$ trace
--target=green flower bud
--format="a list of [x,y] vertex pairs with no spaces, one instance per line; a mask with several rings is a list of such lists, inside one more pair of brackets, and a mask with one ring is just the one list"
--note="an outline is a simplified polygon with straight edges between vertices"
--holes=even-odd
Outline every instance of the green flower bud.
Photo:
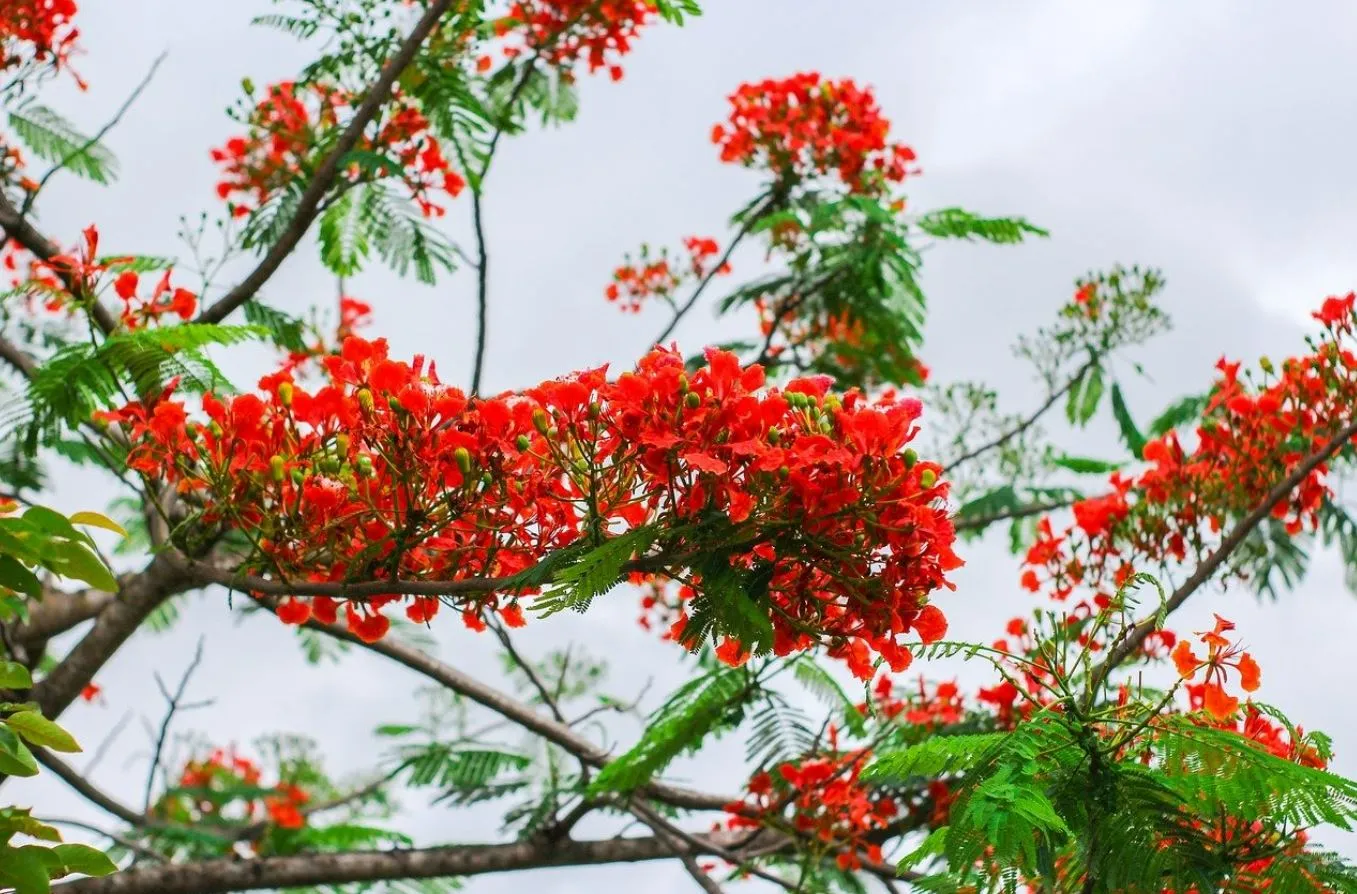
[[904,451],[903,458],[905,465],[907,469],[912,468],[917,462],[919,457],[917,453],[914,449],[910,448]]
[[278,386],[277,392],[280,403],[285,407],[290,407],[293,401],[294,389],[292,383],[284,382]]
[[371,458],[365,454],[358,457],[356,464],[356,471],[359,476],[368,477],[373,473],[373,467]]
[[517,446],[519,450],[525,452],[529,450],[531,446],[531,440],[526,434],[520,434],[517,439]]
[[364,413],[371,414],[375,406],[372,392],[365,387],[358,390],[357,395],[358,402]]
[[544,435],[548,434],[549,430],[549,418],[544,410],[538,408],[533,411],[532,415],[532,419],[534,426],[538,432]]
[[271,475],[274,481],[280,483],[284,480],[285,468],[284,458],[279,455],[275,455],[270,458],[270,465]]
[[468,475],[472,467],[472,458],[467,448],[463,447],[458,447],[454,452],[454,458],[457,465],[463,475]]
[[696,392],[688,392],[685,396],[685,404],[688,408],[693,409],[700,407],[701,403],[701,398]]
[[931,469],[924,469],[920,475],[920,483],[923,488],[932,488],[937,482],[937,474]]
[[336,445],[338,452],[341,456],[347,457],[350,448],[351,442],[349,435],[341,433],[336,436]]

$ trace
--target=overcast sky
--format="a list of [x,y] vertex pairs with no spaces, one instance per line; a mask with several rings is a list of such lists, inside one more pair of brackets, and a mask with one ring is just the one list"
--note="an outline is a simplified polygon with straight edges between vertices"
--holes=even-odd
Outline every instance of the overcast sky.
[[[1018,248],[942,247],[929,254],[925,280],[932,310],[924,356],[938,377],[1003,382],[1007,407],[1020,412],[1040,395],[1007,347],[1068,297],[1076,275],[1117,262],[1158,265],[1169,278],[1164,301],[1178,328],[1139,354],[1151,378],[1127,383],[1133,408],[1145,419],[1182,394],[1203,390],[1221,353],[1249,360],[1301,350],[1308,312],[1327,295],[1357,287],[1357,178],[1351,158],[1357,127],[1357,6],[1340,2],[913,2],[909,0],[710,0],[708,14],[683,29],[659,28],[639,42],[622,83],[588,79],[577,124],[509,142],[488,182],[492,301],[489,388],[522,386],[576,367],[633,359],[664,321],[616,314],[600,293],[616,261],[643,240],[673,244],[688,233],[723,235],[723,222],[757,186],[751,174],[719,165],[707,137],[731,90],[744,80],[815,70],[868,83],[924,167],[909,196],[915,209],[957,204],[988,213],[1023,214],[1053,233],[1044,243]],[[123,162],[122,180],[105,191],[66,181],[51,188],[41,224],[64,242],[95,221],[110,251],[182,256],[177,217],[214,206],[208,150],[234,132],[224,113],[245,74],[260,82],[292,75],[306,56],[287,38],[247,25],[266,2],[207,3],[178,0],[86,1],[81,13],[88,95],[60,97],[62,108],[93,128],[130,92],[159,51],[169,55],[157,78],[109,141]],[[266,619],[238,626],[220,594],[196,600],[173,634],[142,635],[99,675],[107,704],[74,706],[63,719],[87,743],[98,743],[127,711],[159,716],[152,671],[175,678],[205,635],[205,663],[192,694],[216,699],[215,708],[186,716],[181,727],[242,744],[271,731],[305,732],[319,739],[337,773],[374,763],[373,726],[413,718],[415,678],[358,654],[322,669],[305,666],[288,631]],[[1334,557],[1323,556],[1304,586],[1278,604],[1260,605],[1247,593],[1201,594],[1174,621],[1179,630],[1202,629],[1214,610],[1234,619],[1265,670],[1261,698],[1338,740],[1338,769],[1357,776],[1357,724],[1347,686],[1357,608]],[[471,278],[463,274],[431,290],[376,269],[350,283],[350,292],[373,303],[394,354],[429,353],[446,379],[464,379],[473,324]],[[529,625],[522,642],[537,655],[577,637],[611,659],[617,694],[628,694],[651,675],[660,694],[680,679],[672,653],[635,628],[635,598],[619,592],[585,616]],[[969,548],[958,592],[940,598],[958,634],[990,639],[1006,618],[1031,608],[1001,544]],[[693,887],[674,866],[540,872],[532,883],[547,892],[580,892],[644,881],[655,894]],[[305,250],[269,284],[264,298],[291,311],[333,300],[334,283]],[[147,744],[135,722],[119,739],[95,777],[107,789],[138,803]],[[489,641],[442,617],[435,628],[444,658],[489,680],[499,676]],[[422,841],[485,838],[484,819],[425,809],[412,798],[403,824]],[[92,815],[59,782],[39,781],[9,792],[48,815]],[[705,788],[735,790],[739,774],[717,756],[681,769]],[[63,486],[59,502],[66,508],[100,508],[106,499],[82,475]],[[684,349],[727,336],[704,309],[678,331]],[[1113,443],[1106,425],[1068,442],[1092,453]],[[476,892],[515,892],[523,880],[505,877],[472,881]],[[449,232],[461,236],[468,207],[464,200],[450,207]],[[243,386],[265,369],[235,365]]]

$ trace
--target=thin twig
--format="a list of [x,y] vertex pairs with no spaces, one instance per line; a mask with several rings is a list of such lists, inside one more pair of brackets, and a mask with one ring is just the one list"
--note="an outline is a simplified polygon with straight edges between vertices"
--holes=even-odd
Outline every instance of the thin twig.
[[167,709],[157,736],[145,787],[143,812],[149,813],[157,771],[160,770],[162,753],[172,721],[177,712],[188,707],[183,702],[183,696],[192,677],[200,665],[203,657],[203,638],[199,637],[194,657],[182,676],[174,695],[170,695],[157,673],[155,680],[167,702]]
[[945,477],[956,468],[1008,443],[1028,430],[1083,378],[1086,373],[1101,362],[1101,357],[1095,352],[1060,388],[1051,392],[1046,399],[1035,411],[1018,423],[1015,427],[1000,435],[991,441],[977,447],[950,461],[943,469],[940,477]]
[[26,218],[33,206],[39,194],[53,176],[79,157],[83,155],[103,140],[119,123],[148,86],[167,56],[167,52],[162,52],[153,62],[146,74],[108,122],[78,148],[65,156],[42,176],[34,189],[30,191],[23,204],[20,217]]
[[754,224],[771,204],[771,200],[748,214],[722,256],[702,278],[692,294],[675,312],[673,316],[662,332],[654,339],[649,347],[661,344],[674,332],[680,322],[694,307],[708,286],[727,264],[737,247],[749,233]]

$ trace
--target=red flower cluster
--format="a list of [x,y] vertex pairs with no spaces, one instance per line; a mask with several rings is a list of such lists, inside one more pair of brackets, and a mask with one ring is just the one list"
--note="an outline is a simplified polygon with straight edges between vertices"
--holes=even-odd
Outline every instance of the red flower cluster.
[[[1109,603],[1111,592],[1147,562],[1165,564],[1205,555],[1228,520],[1254,510],[1274,486],[1352,421],[1357,403],[1357,355],[1343,343],[1353,334],[1353,295],[1328,300],[1319,315],[1328,328],[1312,353],[1286,360],[1279,369],[1264,359],[1260,384],[1239,375],[1239,364],[1222,361],[1216,366],[1221,373],[1198,427],[1196,450],[1186,450],[1175,432],[1149,443],[1142,454],[1150,467],[1135,477],[1113,475],[1110,492],[1074,505],[1074,524],[1057,534],[1048,518],[1041,521],[1037,540],[1026,555],[1023,587],[1064,601],[1081,585],[1093,590],[1093,606],[1101,610]],[[1329,491],[1325,481],[1327,464],[1320,464],[1272,512],[1292,535],[1316,526],[1318,510]]]
[[[248,134],[230,139],[224,146],[211,152],[211,158],[222,166],[222,178],[217,187],[218,196],[231,202],[235,216],[244,216],[266,203],[277,190],[308,172],[317,161],[315,148],[325,143],[324,134],[343,126],[341,112],[361,101],[361,97],[321,83],[301,87],[289,81],[270,86],[247,117]],[[439,140],[432,134],[428,120],[412,102],[397,92],[358,148],[376,149],[393,164],[367,170],[355,164],[347,173],[350,182],[398,176],[425,216],[441,216],[445,210],[429,198],[438,190],[456,198],[466,183],[445,158]]]
[[[99,234],[97,228],[92,226],[84,230],[82,244],[72,252],[55,255],[45,261],[34,258],[15,242],[9,242],[0,258],[0,266],[9,271],[12,285],[27,294],[31,305],[34,298],[42,298],[44,309],[54,312],[75,309],[103,292],[115,272],[111,282],[113,291],[124,304],[121,320],[128,329],[136,329],[156,321],[165,314],[174,314],[187,321],[197,310],[197,297],[193,292],[171,286],[171,270],[165,270],[148,298],[139,295],[140,275],[128,268],[133,259],[126,257],[98,257]],[[26,261],[26,275],[18,272]]]
[[187,825],[231,825],[251,821],[258,814],[261,803],[272,824],[285,829],[300,829],[306,822],[301,809],[310,799],[309,794],[294,784],[279,782],[261,799],[258,792],[261,787],[262,772],[256,763],[237,754],[234,750],[214,749],[207,757],[188,761],[180,774],[178,789],[167,794],[152,810],[153,815]]
[[[649,0],[519,0],[511,6],[508,15],[496,21],[494,26],[497,36],[521,39],[522,46],[512,44],[504,48],[504,56],[513,58],[527,51],[538,55],[550,64],[569,69],[577,62],[583,61],[591,74],[606,66],[613,81],[622,79],[623,71],[617,61],[628,52],[640,29],[651,22],[656,15],[655,4]],[[481,62],[482,70],[492,64],[487,56]]]
[[[657,350],[612,382],[602,369],[581,372],[517,393],[474,399],[442,383],[420,357],[412,365],[388,359],[386,342],[350,337],[339,354],[324,360],[331,383],[307,392],[283,372],[260,381],[266,395],[203,400],[208,422],[190,421],[185,406],[168,395],[105,415],[127,428],[132,469],[174,481],[202,510],[205,521],[244,530],[261,549],[260,571],[299,581],[410,579],[461,581],[512,575],[535,565],[552,551],[648,525],[660,556],[687,556],[725,546],[734,573],[763,574],[775,652],[785,655],[824,641],[861,676],[870,677],[872,652],[902,670],[911,658],[899,639],[913,629],[927,642],[941,637],[947,622],[927,598],[959,564],[937,467],[906,450],[922,407],[914,398],[869,401],[858,393],[830,396],[825,378],[794,380],[784,389],[765,389],[762,368],[742,369],[733,354],[710,350],[705,367],[689,373],[677,351]],[[390,624],[380,609],[400,597],[395,594],[345,606],[349,628],[365,639],[378,639]],[[284,620],[336,620],[338,603],[319,598],[284,602]],[[508,597],[484,593],[461,602],[470,624],[484,608],[519,617]],[[701,576],[658,558],[660,575],[681,577],[701,600],[708,597]],[[428,621],[439,608],[436,598],[416,598],[406,609],[413,621]],[[720,544],[704,538],[714,512],[725,519]],[[673,632],[682,642],[687,616],[680,615]]]
[[[875,792],[859,782],[861,770],[870,758],[870,751],[857,751],[834,756],[814,757],[795,763],[784,763],[772,773],[759,772],[747,784],[748,799],[727,806],[726,811],[733,815],[725,822],[729,829],[756,829],[762,827],[791,831],[836,854],[836,862],[844,871],[861,868],[863,857],[874,863],[881,862],[881,847],[867,838],[871,833],[885,827],[900,811],[894,799]],[[789,807],[791,818],[783,816]]]
[[673,294],[687,280],[699,281],[709,275],[727,275],[731,270],[729,263],[723,263],[712,273],[712,261],[721,251],[715,239],[694,236],[684,239],[684,246],[689,256],[687,267],[676,270],[671,266],[668,249],[662,249],[658,258],[651,260],[648,246],[642,246],[639,259],[634,264],[629,257],[614,271],[613,280],[604,292],[609,301],[620,302],[619,307],[624,311],[639,312],[645,299],[657,297],[672,301]]
[[149,322],[158,320],[164,314],[173,313],[183,320],[190,320],[197,310],[197,295],[183,288],[173,288],[170,283],[171,271],[166,270],[157,283],[148,299],[138,297],[140,278],[135,271],[125,271],[118,276],[114,283],[114,290],[125,306],[121,319],[128,329],[139,328]]
[[1233,717],[1239,707],[1239,700],[1225,692],[1226,668],[1233,668],[1239,675],[1241,688],[1247,692],[1256,691],[1260,685],[1261,673],[1259,666],[1250,654],[1231,644],[1222,634],[1234,630],[1235,624],[1216,615],[1216,625],[1212,631],[1201,632],[1197,635],[1207,647],[1207,655],[1203,658],[1194,653],[1190,643],[1185,639],[1179,641],[1171,656],[1180,676],[1185,680],[1193,680],[1198,670],[1205,669],[1202,697],[1203,706],[1215,719],[1224,720]]
[[879,194],[918,171],[909,167],[917,158],[910,147],[889,141],[890,122],[881,113],[871,88],[859,87],[852,79],[828,80],[815,73],[802,73],[781,80],[773,79],[741,85],[730,98],[732,110],[728,123],[715,125],[711,140],[720,147],[722,161],[767,169],[780,184],[787,185],[832,172],[853,192]]
[[953,680],[935,684],[930,692],[928,683],[921,677],[917,684],[917,692],[896,696],[893,680],[887,675],[882,675],[874,686],[872,700],[858,705],[858,711],[865,716],[873,711],[888,719],[899,718],[910,725],[928,727],[940,727],[958,723],[965,717],[965,707],[957,685]]
[[7,0],[0,8],[0,71],[20,66],[30,62],[45,63],[49,61],[58,69],[66,64],[75,47],[79,32],[72,22],[78,10],[75,0]]

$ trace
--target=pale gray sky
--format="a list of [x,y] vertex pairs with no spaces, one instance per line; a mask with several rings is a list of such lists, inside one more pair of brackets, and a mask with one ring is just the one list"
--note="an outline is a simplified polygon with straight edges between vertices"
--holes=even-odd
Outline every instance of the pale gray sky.
[[[868,82],[925,169],[910,191],[914,208],[959,204],[985,212],[1023,214],[1052,231],[1050,241],[1020,248],[943,247],[930,253],[925,278],[932,308],[924,357],[940,378],[981,378],[1004,384],[1009,408],[1020,410],[1037,398],[1036,386],[1007,350],[1014,337],[1067,299],[1075,275],[1116,262],[1159,265],[1169,278],[1164,300],[1178,327],[1140,355],[1153,379],[1127,388],[1142,417],[1207,384],[1220,353],[1249,359],[1299,350],[1307,313],[1328,294],[1357,287],[1357,171],[1350,157],[1357,121],[1357,6],[1341,2],[1021,2],[926,3],[909,0],[709,0],[707,14],[684,29],[660,28],[640,41],[621,84],[586,80],[579,121],[564,130],[531,134],[506,146],[488,184],[492,269],[491,389],[526,384],[578,366],[631,360],[663,322],[653,315],[620,316],[602,300],[601,288],[621,254],[644,240],[672,244],[687,233],[720,234],[725,218],[756,185],[750,174],[718,165],[707,134],[740,81],[808,69]],[[86,1],[82,15],[89,94],[60,98],[76,119],[93,126],[132,89],[158,51],[170,53],[160,75],[109,141],[124,163],[121,182],[105,191],[66,181],[52,188],[41,224],[68,242],[89,222],[99,223],[110,251],[177,255],[177,217],[213,205],[213,171],[206,152],[234,130],[222,112],[245,74],[260,82],[291,75],[306,56],[287,38],[247,26],[265,2],[208,3],[179,0]],[[237,626],[219,595],[198,599],[174,634],[141,637],[100,675],[108,706],[75,705],[64,719],[83,741],[95,744],[127,710],[157,710],[152,670],[176,676],[206,634],[206,666],[193,692],[218,704],[185,720],[220,741],[246,742],[271,730],[307,732],[319,739],[337,771],[372,763],[375,724],[410,719],[412,677],[360,654],[321,669],[304,665],[285,628],[266,620]],[[1357,608],[1334,557],[1322,556],[1303,589],[1263,607],[1247,594],[1199,595],[1175,624],[1200,630],[1214,609],[1234,619],[1265,670],[1261,698],[1338,740],[1338,769],[1357,775],[1357,724],[1346,687]],[[427,352],[448,379],[465,375],[472,329],[472,282],[462,275],[431,290],[376,269],[352,282],[350,292],[377,305],[377,327],[399,354]],[[634,597],[618,593],[585,616],[530,625],[522,641],[538,654],[575,637],[607,651],[620,692],[650,674],[660,694],[679,679],[671,652],[636,629]],[[1030,604],[1001,545],[968,549],[958,592],[941,598],[957,632],[985,639]],[[532,883],[561,894],[646,881],[655,894],[692,887],[674,866],[544,871]],[[290,310],[332,300],[333,282],[304,251],[269,285],[265,298]],[[498,676],[489,641],[442,617],[435,627],[445,659],[489,679]],[[99,783],[134,802],[139,796],[144,738],[134,726],[98,773]],[[485,837],[484,818],[419,808],[405,822],[421,841]],[[89,814],[59,782],[15,784],[9,794],[53,815]],[[717,752],[682,770],[708,788],[734,790],[739,779]],[[97,509],[105,499],[81,475],[61,490],[62,506]],[[677,333],[686,348],[724,336],[704,311]],[[1092,452],[1113,442],[1104,425],[1070,442]],[[476,879],[473,892],[514,892],[522,879]],[[468,207],[464,200],[450,206],[449,231],[461,236]],[[264,368],[238,362],[242,385]],[[758,258],[739,256],[736,275]]]

